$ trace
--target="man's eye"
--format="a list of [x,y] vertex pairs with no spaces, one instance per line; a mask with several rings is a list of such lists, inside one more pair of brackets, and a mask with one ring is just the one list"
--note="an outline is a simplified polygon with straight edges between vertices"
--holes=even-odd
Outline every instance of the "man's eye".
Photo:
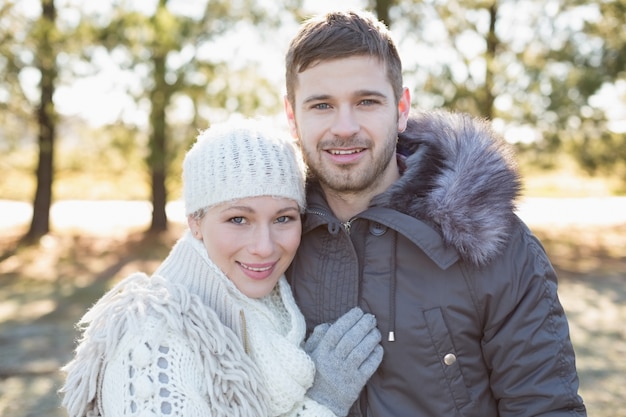
[[330,108],[330,105],[326,103],[319,103],[314,105],[313,108],[321,110],[325,110]]
[[361,105],[369,106],[379,103],[375,100],[371,99],[365,99],[360,102]]

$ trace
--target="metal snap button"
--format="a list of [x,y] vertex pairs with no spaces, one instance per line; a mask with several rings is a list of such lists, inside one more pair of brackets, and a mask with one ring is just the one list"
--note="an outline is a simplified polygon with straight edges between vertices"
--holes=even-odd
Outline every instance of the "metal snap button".
[[374,235],[375,236],[379,236],[383,235],[386,231],[387,227],[379,223],[375,222],[374,222],[370,224],[370,234]]
[[454,364],[455,363],[457,359],[455,355],[451,353],[449,353],[444,356],[443,361],[445,364],[449,366]]

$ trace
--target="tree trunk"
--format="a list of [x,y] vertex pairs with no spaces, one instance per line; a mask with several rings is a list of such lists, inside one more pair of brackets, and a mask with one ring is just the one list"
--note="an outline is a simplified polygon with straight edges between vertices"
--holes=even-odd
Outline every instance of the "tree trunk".
[[37,109],[39,154],[36,176],[37,185],[33,205],[33,215],[30,228],[25,237],[26,241],[34,241],[50,232],[50,211],[52,200],[52,188],[54,168],[54,148],[56,124],[56,115],[53,101],[54,87],[57,75],[55,50],[51,42],[55,27],[56,12],[53,0],[42,0],[42,25],[43,29],[39,40],[38,56],[41,75],[41,92],[40,103]]
[[165,182],[167,174],[166,117],[166,112],[168,92],[168,87],[165,81],[165,57],[156,55],[153,59],[154,67],[154,89],[151,95],[151,120],[152,132],[150,140],[150,149],[149,164],[151,172],[152,188],[152,203],[153,209],[151,226],[149,232],[159,233],[167,230],[167,216],[165,211],[167,199],[167,193]]
[[495,30],[498,10],[497,1],[495,1],[489,8],[490,22],[489,31],[486,39],[487,43],[486,60],[485,84],[484,91],[484,99],[481,104],[482,106],[481,112],[483,116],[490,120],[494,118],[494,108],[493,81],[494,63],[496,58],[496,54],[499,42]]
[[375,0],[375,4],[374,6],[376,14],[378,19],[384,22],[387,27],[390,27],[392,22],[389,13],[390,9],[396,2],[396,0]]

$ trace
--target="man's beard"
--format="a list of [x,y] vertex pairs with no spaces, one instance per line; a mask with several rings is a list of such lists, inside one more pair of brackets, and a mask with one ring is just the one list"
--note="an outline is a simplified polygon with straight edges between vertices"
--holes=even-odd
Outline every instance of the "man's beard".
[[[325,187],[330,191],[341,193],[357,193],[375,188],[383,180],[385,171],[396,152],[395,145],[396,137],[389,139],[387,143],[383,144],[383,153],[375,155],[373,154],[370,140],[363,142],[373,156],[373,160],[369,163],[360,162],[359,166],[356,166],[348,164],[340,166],[334,165],[331,167],[325,166],[320,162],[322,158],[318,158],[323,151],[316,149],[313,155],[305,150],[303,153],[305,161],[308,167],[309,175],[316,179]],[[342,146],[353,147],[360,147],[341,141]],[[393,140],[394,146],[389,145],[389,140]]]

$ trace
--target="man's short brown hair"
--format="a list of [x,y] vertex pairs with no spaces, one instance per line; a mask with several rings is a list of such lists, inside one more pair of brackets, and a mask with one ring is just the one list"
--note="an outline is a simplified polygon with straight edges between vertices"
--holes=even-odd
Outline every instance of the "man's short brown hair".
[[401,61],[396,47],[386,26],[375,18],[371,13],[348,11],[346,12],[333,12],[307,20],[302,25],[296,36],[291,41],[286,57],[286,89],[287,97],[293,108],[298,74],[320,62],[355,56],[370,56],[378,59],[384,64],[387,71],[387,76],[392,86],[396,102],[399,102],[403,88]]

